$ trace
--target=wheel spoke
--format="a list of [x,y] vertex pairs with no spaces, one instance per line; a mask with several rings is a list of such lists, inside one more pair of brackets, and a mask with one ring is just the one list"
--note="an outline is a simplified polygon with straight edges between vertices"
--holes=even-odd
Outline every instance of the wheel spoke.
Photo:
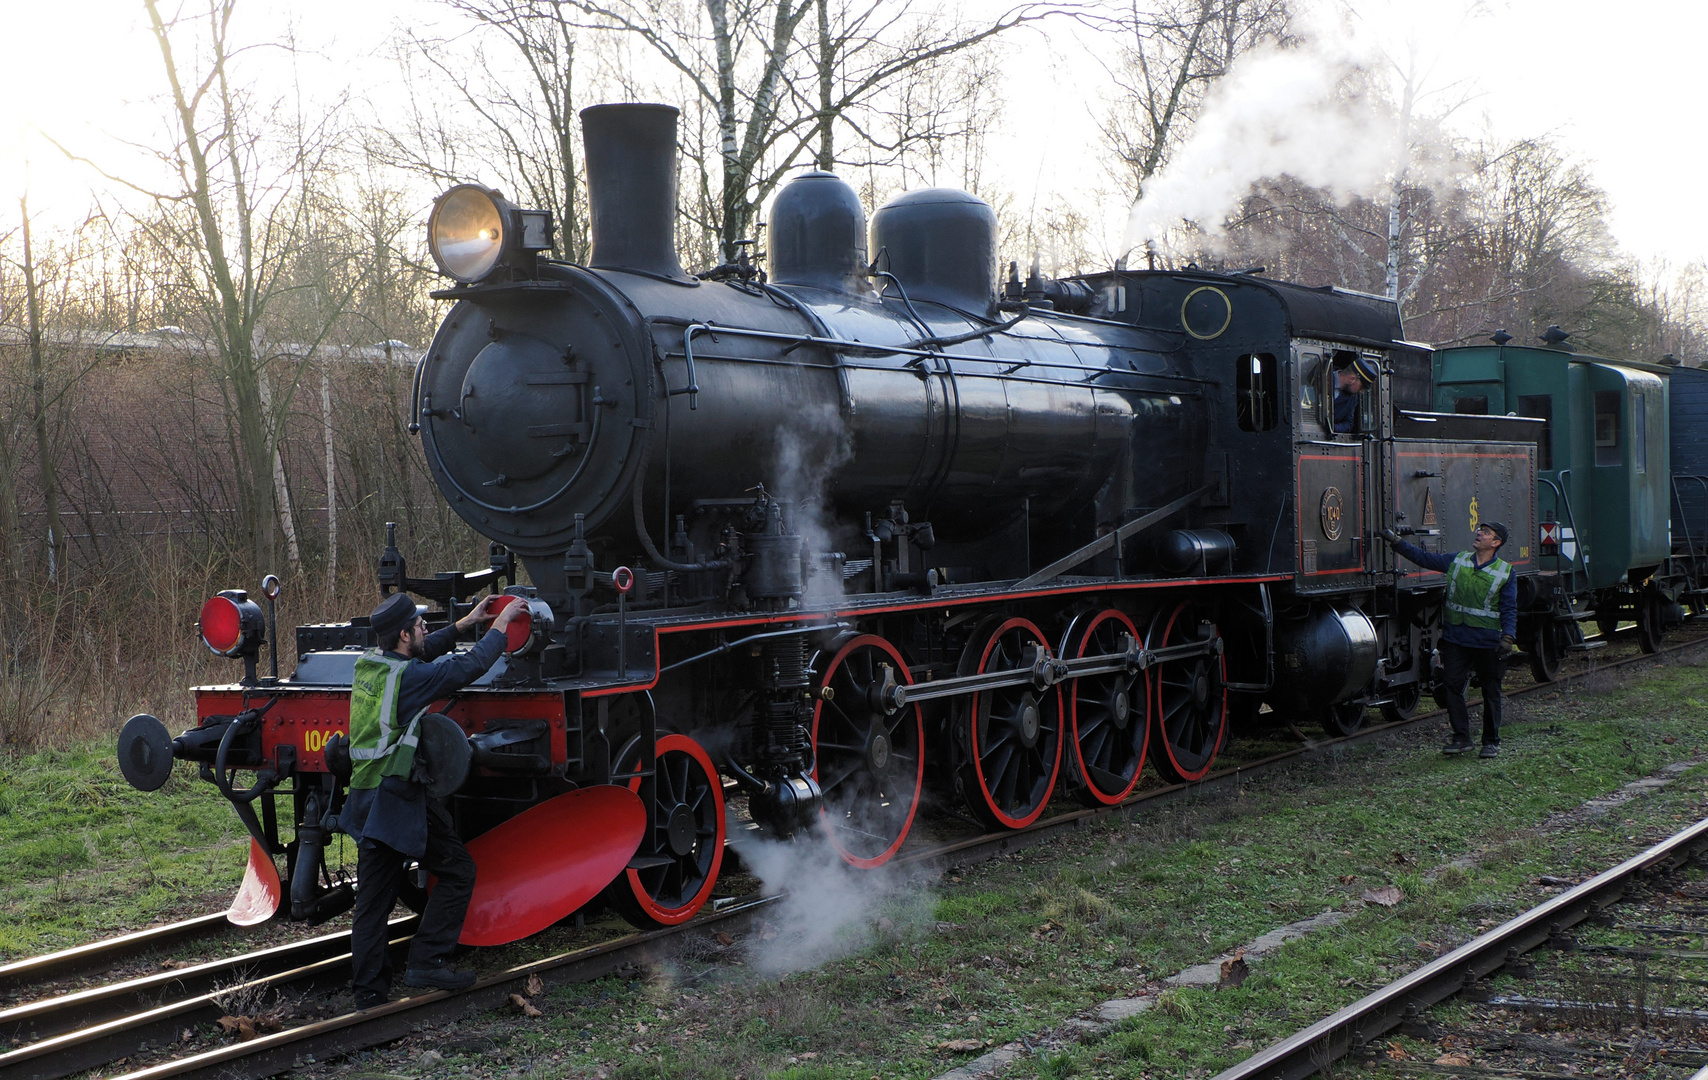
[[862,773],[862,764],[858,762],[842,770],[832,778],[827,779],[821,769],[820,787],[823,793],[827,796],[852,777],[856,777]]

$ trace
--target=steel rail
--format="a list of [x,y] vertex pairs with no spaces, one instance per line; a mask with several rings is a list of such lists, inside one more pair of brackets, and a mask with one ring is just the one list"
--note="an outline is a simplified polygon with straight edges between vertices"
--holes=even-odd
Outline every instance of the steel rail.
[[146,929],[0,965],[0,991],[96,970],[155,948],[194,938],[217,935],[233,928],[222,911]]
[[[746,898],[676,927],[634,934],[597,945],[580,948],[490,975],[458,995],[435,991],[137,1070],[115,1080],[154,1080],[167,1077],[260,1078],[396,1039],[423,1024],[453,1019],[472,1009],[501,1007],[512,993],[524,992],[529,979],[537,977],[549,985],[587,981],[633,966],[674,956],[677,935],[718,927],[740,933],[778,897]],[[964,838],[899,857],[895,863],[923,870],[970,865],[1042,843],[1058,830],[1081,827],[1110,816],[1239,785],[1277,766],[1311,760],[1346,744],[1381,738],[1442,714],[1437,710],[1235,765],[1189,783],[1177,783],[1138,794],[1115,806],[1081,809],[1045,818],[1026,829]],[[1657,653],[1629,656],[1546,683],[1537,683],[1506,694],[1510,697],[1560,688],[1597,672],[1649,660],[1708,644],[1708,637],[1671,645]],[[261,981],[281,986],[287,977],[343,979],[348,954],[293,972],[286,972]],[[157,1017],[152,1023],[178,1025],[179,1013]],[[109,1042],[108,1061],[126,1051],[111,1052],[121,1043]],[[10,1080],[10,1074],[0,1067],[0,1078]]]
[[[47,998],[0,1011],[0,1036],[21,1044],[0,1054],[0,1080],[45,1080],[102,1064],[148,1043],[165,1044],[187,1023],[216,1020],[225,1013],[219,1001],[226,996],[306,981],[340,983],[347,980],[350,932],[344,931],[249,953]],[[393,949],[407,942],[419,919],[412,914],[389,923]],[[138,1012],[137,1002],[163,1002],[172,1001]]]
[[1399,1026],[1408,1012],[1428,1008],[1456,994],[1506,965],[1510,950],[1520,957],[1621,899],[1631,879],[1649,872],[1675,869],[1708,850],[1708,818],[1508,922],[1217,1075],[1212,1080],[1302,1080],[1319,1072],[1324,1066]]
[[[169,992],[193,994],[211,990],[239,975],[250,979],[302,967],[330,955],[348,954],[350,932],[346,930],[177,969],[167,970],[20,1004],[0,1011],[0,1038],[17,1040],[45,1038],[128,1014],[134,1000],[145,1000]],[[418,919],[412,915],[390,922],[391,934],[412,934]],[[4,1075],[9,1054],[0,1054],[0,1075]]]

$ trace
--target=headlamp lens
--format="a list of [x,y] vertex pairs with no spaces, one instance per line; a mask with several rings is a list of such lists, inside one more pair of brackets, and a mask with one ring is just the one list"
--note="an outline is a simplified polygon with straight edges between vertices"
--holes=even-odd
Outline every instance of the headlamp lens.
[[459,185],[446,193],[436,204],[429,227],[429,245],[436,262],[446,274],[462,282],[478,281],[488,275],[497,264],[504,250],[506,221],[493,192],[476,185]]

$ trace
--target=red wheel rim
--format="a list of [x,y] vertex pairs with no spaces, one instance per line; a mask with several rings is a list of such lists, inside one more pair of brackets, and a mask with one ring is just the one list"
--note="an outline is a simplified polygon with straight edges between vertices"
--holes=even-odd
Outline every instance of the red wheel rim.
[[[996,823],[1015,830],[1029,825],[1040,816],[1052,795],[1061,760],[1061,688],[1052,686],[1036,702],[1040,715],[1037,740],[1033,747],[1013,748],[1008,737],[985,746],[980,738],[981,718],[992,719],[996,709],[992,702],[1005,691],[978,692],[971,696],[967,719],[971,763],[985,811]],[[976,673],[988,671],[992,655],[1009,631],[1022,630],[1041,650],[1050,651],[1042,633],[1033,623],[1023,618],[1011,618],[1001,623],[987,638]],[[988,776],[996,773],[998,789],[1006,788],[1011,774],[1017,779],[1012,788],[1018,790],[1020,777],[1033,772],[1028,795],[1035,802],[1018,804],[1025,812],[1017,816],[1000,807]],[[1055,723],[1053,733],[1047,721],[1052,697]],[[997,760],[996,755],[1005,750],[1011,751],[1003,760]],[[1032,756],[1030,750],[1045,747],[1043,752]],[[1040,783],[1038,777],[1047,772],[1047,778]],[[985,767],[988,756],[992,768]],[[1008,694],[1019,688],[1006,688]]]
[[[916,816],[924,773],[924,713],[918,704],[906,706],[891,719],[869,707],[857,710],[833,698],[827,701],[821,693],[814,706],[811,734],[814,751],[814,777],[826,797],[818,820],[827,837],[846,862],[858,868],[874,868],[887,862],[901,847]],[[850,672],[850,658],[857,650],[874,649],[892,661],[900,683],[914,682],[900,651],[881,636],[865,634],[846,639],[826,664],[820,679],[821,690],[841,681],[853,688],[862,673],[875,678],[875,673]],[[882,747],[874,746],[878,737],[886,739]],[[880,723],[885,731],[873,730]]]
[[[1167,729],[1171,715],[1177,715],[1183,705],[1165,701],[1171,685],[1160,668],[1152,684],[1154,689],[1153,714],[1156,730],[1152,748],[1160,751],[1166,762],[1165,769],[1181,781],[1193,781],[1201,778],[1209,772],[1225,739],[1227,728],[1225,656],[1213,656],[1207,659],[1213,662],[1218,675],[1220,699],[1216,706],[1218,719],[1213,742],[1201,761],[1189,768],[1183,766],[1168,735]],[[1175,644],[1171,638],[1182,614],[1189,606],[1189,601],[1183,601],[1172,612],[1162,633],[1156,637],[1160,642],[1159,648]]]
[[[655,754],[655,806],[649,809],[649,827],[656,851],[671,852],[670,833],[678,806],[686,806],[696,820],[696,842],[692,852],[677,855],[671,865],[642,869],[628,868],[624,873],[628,890],[643,912],[661,925],[677,925],[693,917],[710,896],[720,870],[725,838],[725,826],[722,787],[714,764],[699,743],[685,735],[671,733],[658,737]],[[685,897],[679,885],[670,900],[661,900],[658,894],[671,887],[673,881],[693,881],[695,876],[701,879]],[[629,789],[638,793],[643,779],[638,776],[630,778]],[[696,767],[703,783],[696,791],[693,786]],[[690,798],[692,805],[677,798],[683,796]]]
[[[1104,677],[1092,676],[1075,680],[1068,691],[1070,728],[1075,767],[1085,793],[1099,805],[1114,805],[1125,799],[1138,783],[1149,746],[1151,722],[1148,714],[1137,722],[1138,745],[1132,761],[1132,774],[1118,790],[1111,791],[1101,788],[1089,772],[1081,726],[1081,700],[1088,695],[1081,692],[1088,682]],[[1099,628],[1113,621],[1142,643],[1142,638],[1130,618],[1117,609],[1106,609],[1095,617],[1080,636],[1074,654],[1076,658],[1086,656]],[[1135,689],[1142,687],[1136,700],[1128,706],[1141,702],[1147,707],[1151,698],[1150,680],[1147,673],[1142,672],[1131,680]]]

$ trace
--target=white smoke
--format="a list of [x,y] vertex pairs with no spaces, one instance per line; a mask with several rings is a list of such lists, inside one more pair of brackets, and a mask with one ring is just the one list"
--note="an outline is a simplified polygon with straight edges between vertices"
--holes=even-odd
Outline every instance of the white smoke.
[[820,555],[836,549],[836,537],[830,521],[827,494],[832,473],[852,457],[851,443],[839,410],[827,402],[809,410],[789,426],[776,432],[775,454],[777,495],[786,507],[788,529],[800,535],[813,560],[802,600],[808,606],[838,602],[843,595],[841,579],[818,559]]
[[764,896],[782,896],[766,913],[749,939],[748,956],[755,969],[768,977],[808,969],[868,947],[883,936],[905,936],[910,930],[927,925],[934,916],[935,898],[892,865],[865,870],[850,867],[827,839],[818,830],[807,830],[789,842],[760,838],[742,846],[740,855],[761,883]]
[[[1397,7],[1381,20],[1360,9],[1362,22],[1305,7],[1298,22],[1300,38],[1286,47],[1265,44],[1239,57],[1209,94],[1189,138],[1148,182],[1130,212],[1120,251],[1129,253],[1150,241],[1164,247],[1169,232],[1187,221],[1213,239],[1223,232],[1225,220],[1260,179],[1285,175],[1330,192],[1338,200],[1375,192],[1401,170],[1413,169],[1411,144],[1425,126],[1414,116],[1413,131],[1405,132],[1393,110],[1384,106],[1378,89],[1406,76],[1399,65],[1407,66],[1416,80],[1419,67],[1410,62],[1438,45],[1441,23],[1462,26],[1467,16],[1464,4],[1419,4],[1403,15]],[[1436,179],[1412,173],[1407,180]]]

